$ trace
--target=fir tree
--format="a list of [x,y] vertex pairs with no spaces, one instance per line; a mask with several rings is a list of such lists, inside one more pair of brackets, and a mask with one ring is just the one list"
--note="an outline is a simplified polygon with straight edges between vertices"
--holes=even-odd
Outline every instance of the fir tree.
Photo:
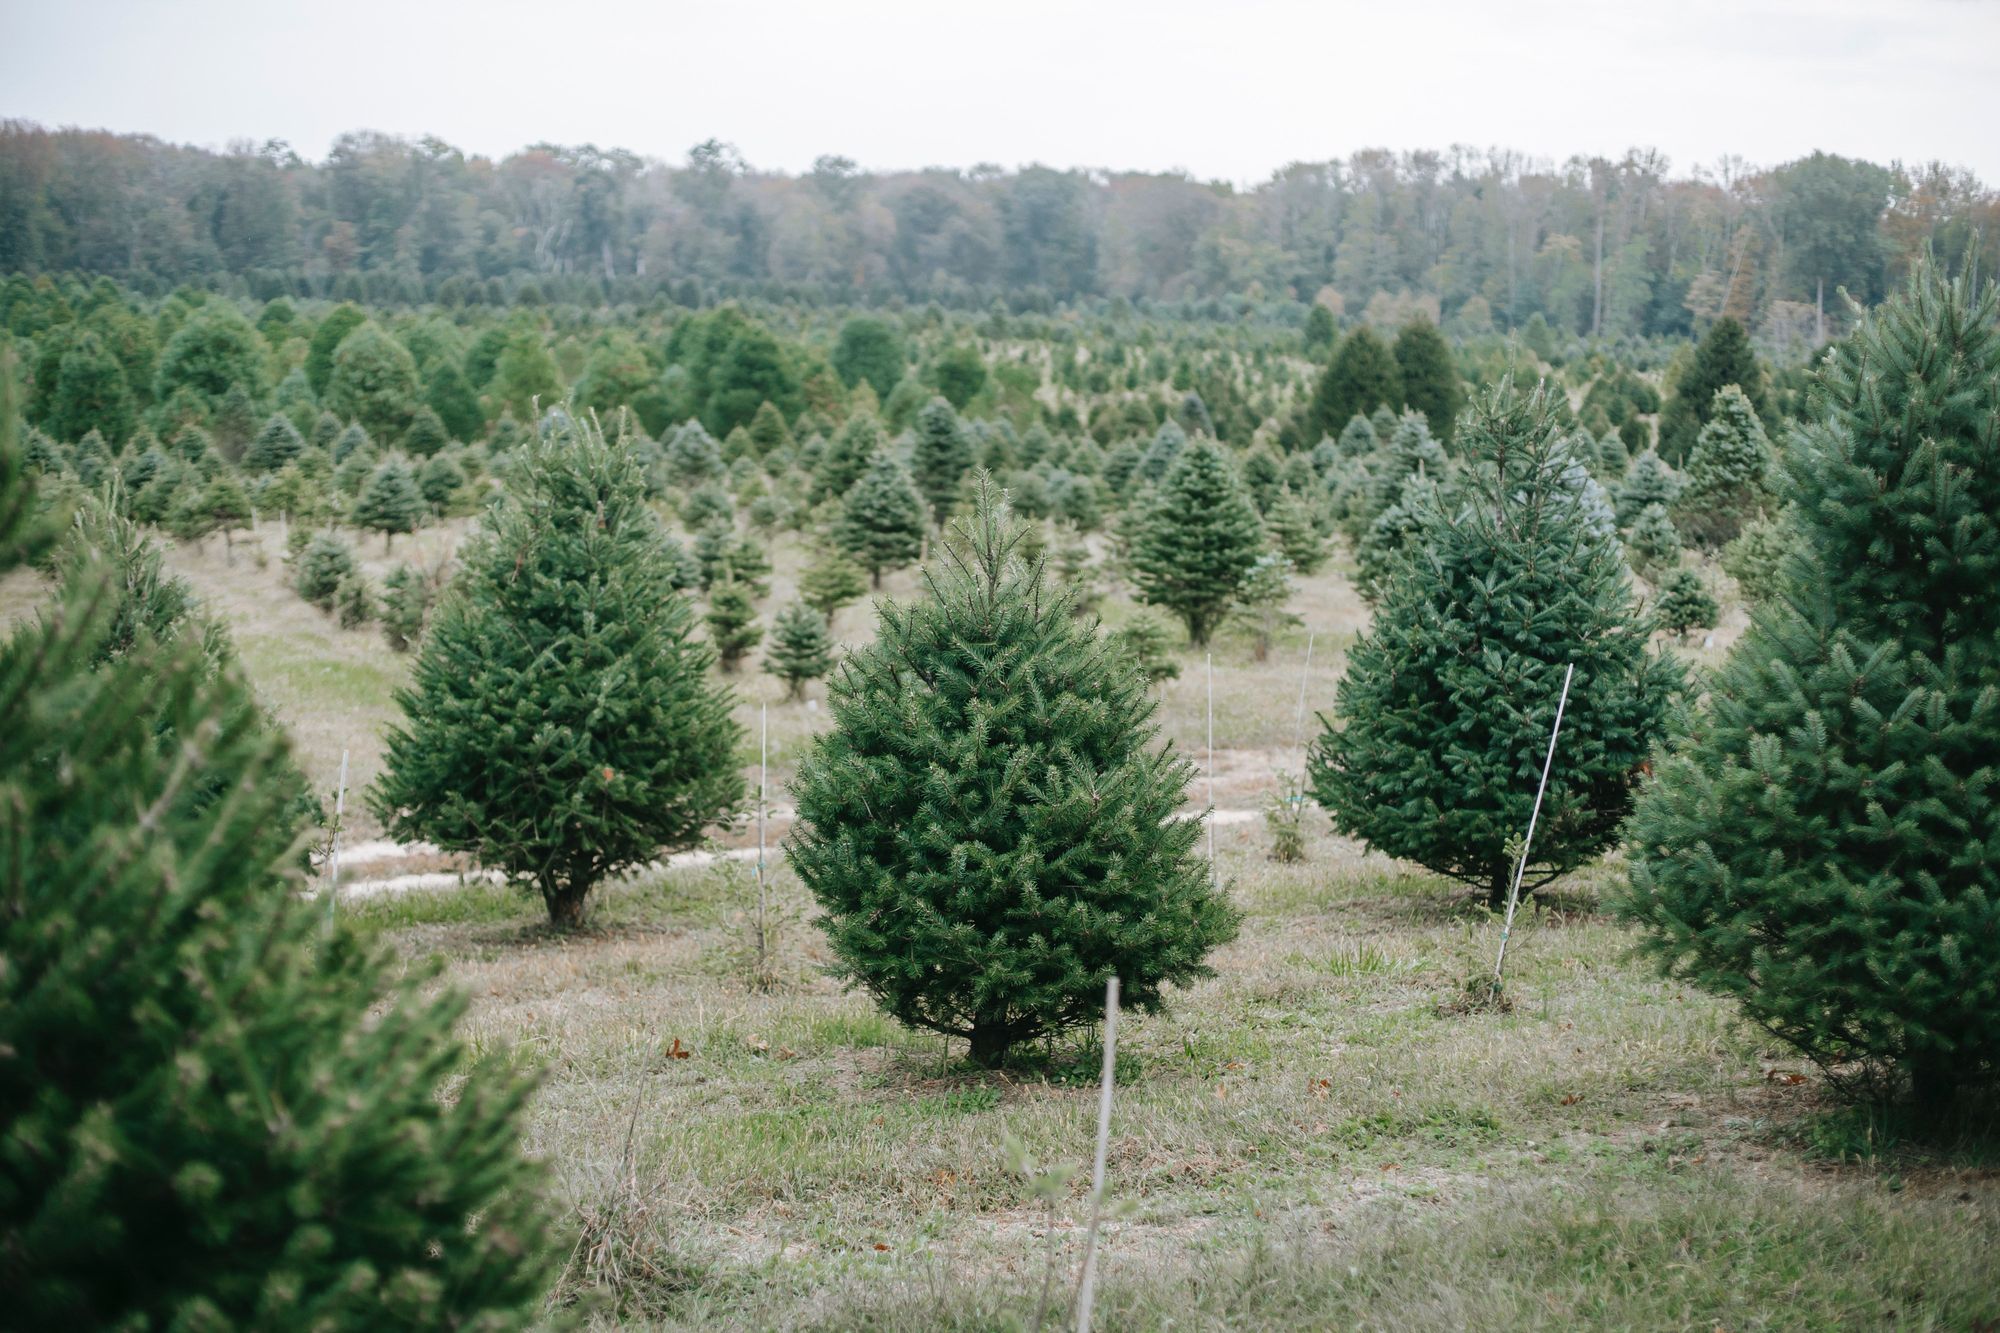
[[1120,627],[1107,641],[1109,645],[1126,656],[1150,687],[1165,680],[1178,678],[1180,671],[1179,665],[1172,655],[1168,628],[1154,616],[1142,612]]
[[1695,446],[1701,427],[1709,421],[1717,393],[1727,385],[1737,385],[1759,417],[1766,417],[1769,411],[1763,375],[1743,326],[1732,317],[1719,318],[1697,346],[1693,357],[1666,404],[1660,422],[1659,454],[1670,463],[1681,465]]
[[439,415],[429,405],[419,405],[412,415],[404,437],[404,447],[413,457],[430,458],[449,446],[451,438]]
[[869,584],[866,571],[837,549],[823,552],[799,577],[800,599],[825,618],[830,628],[841,609],[857,601],[869,591]]
[[1164,480],[1188,444],[1188,434],[1177,421],[1169,420],[1161,425],[1150,444],[1141,456],[1137,466],[1138,476],[1148,482],[1157,483]]
[[1449,348],[1432,322],[1420,318],[1401,328],[1392,347],[1404,404],[1426,417],[1431,433],[1447,447],[1452,441],[1456,418],[1462,405],[1463,393]]
[[1682,479],[1669,468],[1657,452],[1649,449],[1640,454],[1632,463],[1615,495],[1615,514],[1619,526],[1626,527],[1634,523],[1649,506],[1657,505],[1670,510],[1681,489]]
[[1193,769],[1170,750],[1158,750],[1144,679],[1044,585],[1041,568],[1018,562],[993,489],[982,481],[971,516],[924,576],[924,596],[907,608],[885,604],[874,644],[849,656],[829,686],[833,730],[814,739],[794,784],[800,822],[787,847],[788,859],[821,906],[832,950],[847,978],[903,1023],[967,1039],[975,1062],[996,1066],[1016,1044],[1098,1021],[1106,977],[1118,975],[1125,1005],[1144,1011],[1160,1008],[1163,986],[1206,976],[1205,954],[1234,937],[1239,919],[1195,850],[1201,826],[1176,816]]
[[1694,570],[1682,565],[1666,576],[1660,587],[1656,618],[1662,629],[1684,639],[1693,629],[1713,629],[1720,615],[1719,606],[1699,574]]
[[1290,560],[1280,553],[1268,552],[1259,557],[1246,574],[1237,594],[1232,613],[1249,631],[1252,637],[1252,657],[1255,662],[1266,662],[1273,641],[1280,629],[1302,625],[1302,619],[1284,608],[1295,590],[1290,577],[1292,569]]
[[1317,572],[1326,559],[1326,539],[1316,526],[1312,510],[1297,492],[1287,487],[1279,496],[1264,518],[1273,546],[1289,560],[1299,573],[1308,576]]
[[691,419],[675,429],[666,442],[664,462],[668,478],[673,485],[685,489],[691,489],[722,477],[724,470],[720,447],[700,421]]
[[345,542],[329,534],[319,534],[311,539],[300,555],[295,568],[294,587],[302,599],[325,610],[332,610],[337,591],[343,581],[356,573],[358,569],[351,550]]
[[425,504],[414,475],[406,462],[399,457],[392,457],[375,470],[360,494],[350,516],[356,526],[383,533],[385,540],[385,551],[391,549],[394,534],[414,532],[425,510]]
[[408,652],[420,641],[435,598],[435,585],[422,571],[406,563],[400,564],[385,577],[380,612],[385,640],[394,652]]
[[835,544],[869,573],[873,587],[880,588],[883,571],[899,568],[914,561],[921,551],[926,528],[924,507],[901,464],[885,453],[877,457],[865,473],[846,494],[832,533]]
[[[471,1062],[452,1032],[464,998],[427,995],[427,973],[411,973],[297,894],[299,818],[288,750],[210,634],[156,633],[150,612],[128,620],[134,587],[115,588],[131,567],[108,552],[81,549],[67,565],[54,605],[0,642],[0,679],[13,683],[0,743],[0,788],[12,813],[0,830],[0,1152],[7,1186],[0,1193],[11,1324],[22,1328],[535,1327],[552,1261],[533,1168],[519,1150],[528,1086],[501,1061]],[[0,561],[10,568],[43,546],[5,410],[0,402]]]
[[782,412],[768,400],[757,411],[750,422],[748,433],[758,459],[765,460],[783,456],[793,447],[793,438]]
[[763,628],[757,624],[757,613],[750,591],[725,564],[709,592],[709,603],[704,619],[718,665],[724,673],[735,673],[744,658],[763,638]]
[[233,565],[233,534],[253,523],[255,514],[249,497],[233,471],[223,470],[203,490],[200,503],[207,513],[209,531],[219,531],[224,535],[226,561]]
[[1745,600],[1753,604],[1765,601],[1776,594],[1781,585],[1783,566],[1789,552],[1797,546],[1788,509],[1752,521],[1721,552],[1719,562],[1722,568],[1736,583]]
[[1303,436],[1310,440],[1341,432],[1355,415],[1367,415],[1381,407],[1393,409],[1402,405],[1403,395],[1395,359],[1374,332],[1365,325],[1357,329],[1342,342],[1316,384],[1313,395],[1306,408]]
[[1643,943],[1670,973],[1737,1001],[1756,1024],[1844,1078],[1854,1067],[1903,1073],[1921,1107],[1942,1109],[1958,1086],[1992,1077],[2000,1059],[2000,837],[2000,712],[1994,701],[2000,649],[2000,295],[1927,264],[1820,366],[1820,417],[1796,431],[1783,459],[1796,550],[1786,558],[1779,595],[1762,604],[1712,683],[1706,714],[1657,766],[1631,821],[1631,887],[1622,909],[1648,929]]
[[1132,562],[1140,599],[1180,617],[1194,646],[1203,646],[1228,609],[1265,543],[1256,509],[1222,449],[1211,441],[1197,440],[1187,446],[1138,520],[1132,539]]
[[636,460],[583,421],[524,445],[508,489],[462,555],[464,571],[438,610],[415,663],[411,686],[396,696],[408,722],[388,735],[385,771],[371,800],[391,835],[461,851],[540,892],[554,924],[579,922],[590,890],[602,879],[699,840],[706,826],[732,812],[742,794],[729,695],[706,682],[710,650],[691,640],[692,612],[675,588],[679,562],[644,494]]
[[828,443],[815,468],[808,499],[814,504],[846,495],[868,470],[884,444],[880,424],[872,414],[858,412],[852,415]]
[[338,625],[344,629],[354,629],[370,623],[375,617],[377,605],[373,586],[363,574],[356,572],[343,578],[337,586],[334,595],[334,612]]
[[259,430],[243,457],[242,468],[253,475],[275,472],[297,457],[305,447],[305,441],[290,418],[280,413],[271,416]]
[[417,478],[417,486],[422,499],[434,515],[442,515],[450,509],[455,498],[468,482],[465,471],[450,454],[440,453],[432,456],[426,460]]
[[1768,476],[1774,461],[1772,447],[1745,394],[1733,384],[1718,391],[1707,422],[1701,428],[1687,462],[1686,483],[1676,500],[1674,515],[1677,526],[1699,546],[1712,551],[1733,540],[1747,522],[1761,512],[1768,498]]
[[447,359],[426,373],[427,383],[424,400],[426,406],[436,415],[450,440],[475,441],[484,433],[485,418],[477,396],[467,384],[458,366]]
[[1351,651],[1332,720],[1314,746],[1309,768],[1315,795],[1342,832],[1484,891],[1492,906],[1504,905],[1513,874],[1507,848],[1525,829],[1565,667],[1576,668],[1559,752],[1536,831],[1526,892],[1591,859],[1613,843],[1642,763],[1667,726],[1683,682],[1677,663],[1647,653],[1648,623],[1641,617],[1615,536],[1581,504],[1553,400],[1545,388],[1523,397],[1505,385],[1466,414],[1460,442],[1479,465],[1454,507],[1426,506],[1419,535],[1389,579],[1374,624]]
[[206,539],[214,530],[214,518],[208,502],[207,488],[199,474],[191,471],[180,474],[166,503],[163,524],[169,535],[179,542],[201,549]]
[[917,413],[913,427],[912,468],[914,482],[929,505],[934,523],[941,527],[955,502],[960,484],[972,462],[972,447],[967,431],[950,403],[940,396],[934,398]]
[[777,615],[765,661],[765,671],[785,682],[787,700],[803,699],[806,683],[825,677],[833,667],[834,645],[826,617],[800,601],[786,608]]
[[412,356],[400,342],[371,323],[355,329],[342,340],[334,356],[333,367],[323,394],[329,407],[342,416],[361,425],[373,437],[393,444],[401,440],[419,405],[417,370]]
[[1656,503],[1648,505],[1633,524],[1627,536],[1626,547],[1633,570],[1653,581],[1662,570],[1670,570],[1679,564],[1682,552],[1681,536],[1664,506]]
[[332,372],[335,352],[345,337],[366,322],[366,314],[352,303],[343,303],[330,313],[316,329],[309,345],[304,367],[310,386],[316,395],[325,396]]

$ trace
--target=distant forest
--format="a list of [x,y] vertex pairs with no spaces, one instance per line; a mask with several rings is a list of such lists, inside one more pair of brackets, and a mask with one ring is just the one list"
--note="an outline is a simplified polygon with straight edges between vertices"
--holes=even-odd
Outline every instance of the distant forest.
[[983,166],[870,174],[833,155],[798,177],[759,170],[713,139],[675,166],[619,150],[535,145],[495,163],[435,140],[349,133],[318,163],[277,141],[216,152],[152,138],[0,122],[0,272],[111,274],[143,292],[193,284],[262,300],[281,295],[393,303],[520,304],[668,298],[691,306],[739,296],[833,304],[923,302],[1029,311],[1099,298],[1302,321],[1307,302],[1385,326],[1423,313],[1460,336],[1521,327],[1536,316],[1569,337],[1611,339],[1695,334],[1726,313],[1772,349],[1813,346],[1847,322],[1840,291],[1872,304],[1928,249],[1954,271],[1975,259],[1990,273],[2000,252],[2000,194],[1945,164],[1885,165],[1821,154],[1765,170],[1738,162],[1680,177],[1654,152],[1549,163],[1502,150],[1364,151],[1343,160],[1292,164],[1250,191],[1179,175]]

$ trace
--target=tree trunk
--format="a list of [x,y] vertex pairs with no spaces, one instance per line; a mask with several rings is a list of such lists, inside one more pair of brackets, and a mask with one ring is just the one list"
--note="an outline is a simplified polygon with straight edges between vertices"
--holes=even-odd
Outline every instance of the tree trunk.
[[973,1062],[984,1068],[997,1068],[1013,1043],[1010,1035],[999,1025],[976,1022],[970,1035],[970,1055]]
[[543,892],[551,924],[559,929],[572,929],[582,924],[588,889],[584,887],[565,886],[557,888],[544,887]]
[[1505,913],[1509,893],[1512,886],[1512,868],[1507,866],[1502,866],[1493,873],[1489,881],[1488,907],[1492,910],[1499,913]]

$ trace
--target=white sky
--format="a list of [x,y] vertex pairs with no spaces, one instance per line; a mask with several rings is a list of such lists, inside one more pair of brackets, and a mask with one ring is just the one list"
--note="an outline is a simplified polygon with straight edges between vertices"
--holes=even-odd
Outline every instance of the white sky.
[[956,3],[952,0],[685,2],[677,0],[0,0],[0,116],[125,131],[217,147],[235,138],[281,138],[316,160],[345,129],[433,135],[494,158],[538,140],[616,146],[674,160],[711,135],[731,142],[758,168],[802,171],[819,153],[843,153],[870,169],[1000,162],[1186,171],[1251,184],[1288,161],[1329,159],[1365,147],[1509,146],[1547,159],[1656,146],[1680,175],[1730,154],[1767,166],[1819,148],[1881,161],[1944,159],[2000,184],[2000,0],[1266,0]]

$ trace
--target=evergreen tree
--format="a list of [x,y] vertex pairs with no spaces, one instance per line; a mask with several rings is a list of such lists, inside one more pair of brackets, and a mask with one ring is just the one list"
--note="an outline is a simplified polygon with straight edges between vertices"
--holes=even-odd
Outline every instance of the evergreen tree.
[[1237,594],[1232,613],[1249,631],[1252,637],[1252,657],[1255,662],[1266,662],[1273,641],[1280,629],[1302,625],[1302,619],[1284,608],[1295,591],[1290,577],[1292,570],[1290,560],[1280,553],[1268,552],[1260,556],[1246,574]]
[[1463,401],[1463,393],[1451,353],[1441,334],[1429,320],[1420,318],[1401,328],[1392,348],[1404,404],[1425,415],[1432,435],[1448,447],[1452,439],[1456,418]]
[[1307,356],[1316,358],[1330,353],[1338,337],[1337,324],[1331,310],[1325,305],[1316,301],[1309,306],[1303,332],[1303,346]]
[[344,303],[328,314],[316,329],[309,345],[303,368],[314,394],[323,398],[327,391],[337,349],[346,336],[366,322],[366,314],[352,303]]
[[435,585],[423,572],[406,563],[400,564],[385,577],[380,613],[386,642],[394,652],[408,652],[420,641],[435,598]]
[[1660,424],[1659,454],[1667,461],[1680,466],[1693,449],[1702,426],[1709,421],[1717,393],[1727,385],[1737,385],[1760,418],[1768,418],[1769,410],[1763,374],[1743,326],[1732,317],[1719,318],[1696,347],[1694,356],[1665,405]]
[[436,415],[449,439],[474,442],[484,433],[485,418],[477,396],[466,382],[458,366],[448,359],[425,372],[424,404]]
[[49,411],[43,424],[56,439],[75,442],[94,429],[114,444],[122,444],[136,428],[137,414],[123,368],[95,332],[85,329],[61,356]]
[[336,467],[358,454],[374,454],[373,442],[366,429],[356,422],[348,425],[335,437],[331,449],[331,458]]
[[871,385],[879,400],[888,398],[903,376],[906,358],[901,335],[888,321],[872,315],[855,315],[842,325],[831,359],[832,367],[849,389],[865,381]]
[[825,618],[830,628],[841,609],[859,600],[869,589],[867,572],[838,550],[824,551],[799,577],[800,599]]
[[848,418],[823,451],[815,468],[809,498],[813,504],[844,496],[863,476],[882,449],[883,439],[880,423],[872,414],[856,413]]
[[1633,570],[1655,582],[1661,571],[1674,569],[1680,561],[1682,554],[1681,536],[1664,506],[1652,503],[1644,509],[1629,531],[1626,548]]
[[803,601],[786,608],[777,615],[764,669],[785,682],[788,700],[802,699],[807,682],[825,677],[834,665],[834,645],[826,618]]
[[941,527],[949,514],[965,474],[972,462],[972,449],[969,435],[951,404],[942,397],[934,397],[917,413],[913,429],[912,460],[913,480],[930,507],[934,523]]
[[1707,712],[1658,765],[1631,820],[1631,888],[1622,908],[1647,928],[1644,944],[1670,973],[1737,1001],[1754,1022],[1835,1073],[1848,1063],[1906,1075],[1919,1105],[1940,1109],[1958,1086],[1992,1077],[2000,1059],[2000,777],[2000,598],[2000,294],[1926,264],[1820,366],[1820,417],[1796,431],[1782,461],[1796,550],[1785,559],[1780,594],[1761,605],[1712,684]]
[[351,514],[351,519],[357,526],[382,533],[385,538],[385,551],[391,549],[394,534],[414,532],[425,510],[425,503],[415,477],[407,463],[401,457],[392,457],[375,470],[360,494]]
[[1303,438],[1311,440],[1341,432],[1355,415],[1367,415],[1381,407],[1393,409],[1402,405],[1403,393],[1394,357],[1373,331],[1365,325],[1357,329],[1342,342],[1316,384],[1312,397],[1305,410]]
[[1662,629],[1684,639],[1693,629],[1713,629],[1720,615],[1719,606],[1699,574],[1695,570],[1682,566],[1668,574],[1660,586],[1656,618]]
[[346,543],[334,536],[325,533],[313,536],[298,558],[294,576],[294,587],[302,599],[325,610],[332,610],[337,591],[343,581],[356,573],[358,569],[351,550]]
[[334,593],[334,612],[337,623],[342,629],[355,629],[367,624],[375,618],[377,606],[373,586],[365,576],[357,572],[342,579]]
[[674,430],[665,445],[664,464],[669,481],[675,486],[685,489],[693,489],[724,476],[724,467],[720,447],[700,421],[690,419]]
[[772,403],[767,400],[752,418],[748,430],[757,459],[764,460],[783,455],[793,447],[793,439],[782,412]]
[[1783,566],[1789,552],[1797,546],[1788,509],[1752,521],[1721,552],[1719,562],[1722,568],[1736,583],[1745,600],[1753,604],[1765,601],[1776,594],[1781,586]]
[[1154,616],[1141,612],[1108,638],[1107,644],[1125,655],[1150,687],[1168,679],[1178,678],[1180,671],[1178,662],[1172,656],[1168,628]]
[[1201,648],[1229,607],[1265,544],[1256,508],[1220,446],[1200,438],[1187,446],[1138,520],[1132,538],[1132,563],[1140,600],[1174,614],[1186,625],[1191,643]]
[[451,444],[450,437],[439,415],[427,403],[418,406],[412,415],[404,437],[404,447],[412,456],[426,459],[436,455]]
[[1581,504],[1550,391],[1521,396],[1505,385],[1469,412],[1459,441],[1479,464],[1454,507],[1426,506],[1419,536],[1390,577],[1373,625],[1351,651],[1333,717],[1315,744],[1308,768],[1316,797],[1340,829],[1382,851],[1482,889],[1491,905],[1504,905],[1514,869],[1507,848],[1525,829],[1565,667],[1575,665],[1575,679],[1523,889],[1526,893],[1596,856],[1613,843],[1641,765],[1669,722],[1684,679],[1673,659],[1653,656],[1616,538]]
[[[157,633],[153,607],[135,606],[131,566],[110,552],[82,548],[67,565],[50,613],[18,624],[0,645],[0,681],[9,682],[7,725],[0,728],[0,790],[11,813],[0,825],[0,1163],[10,1325],[24,1328],[535,1327],[554,1256],[520,1136],[529,1086],[502,1061],[471,1062],[452,1032],[464,998],[426,995],[428,975],[406,970],[297,894],[299,816],[288,751],[232,663],[218,664],[215,634]],[[0,402],[0,561],[10,568],[45,547],[5,403]]]
[[450,508],[455,498],[468,482],[465,472],[450,454],[439,453],[426,460],[417,478],[418,491],[433,514],[442,515]]
[[709,603],[704,619],[718,665],[724,673],[735,673],[742,660],[763,638],[763,628],[757,624],[757,613],[750,591],[725,564],[720,575],[709,590]]
[[254,437],[242,460],[242,469],[253,475],[267,474],[278,470],[297,457],[305,447],[304,439],[290,419],[281,413],[272,415]]
[[1288,488],[1281,492],[1264,519],[1273,547],[1287,558],[1298,572],[1308,576],[1317,572],[1326,559],[1326,540],[1315,523],[1312,510],[1296,491]]
[[199,474],[190,470],[179,475],[166,502],[163,525],[175,541],[201,549],[206,539],[214,530],[214,520],[208,501],[208,488]]
[[924,507],[901,464],[885,453],[877,457],[866,472],[846,494],[832,534],[835,545],[869,573],[873,587],[880,588],[883,571],[899,568],[914,561],[921,551],[926,527]]
[[428,840],[537,889],[557,926],[580,922],[589,891],[602,879],[698,841],[707,825],[733,811],[743,792],[729,695],[705,680],[712,653],[691,638],[692,613],[674,587],[678,563],[645,494],[632,452],[607,443],[591,422],[582,421],[524,445],[508,489],[462,555],[464,571],[438,609],[415,662],[411,685],[396,696],[408,722],[388,734],[385,770],[370,799],[392,837]]
[[1261,442],[1242,455],[1240,475],[1261,515],[1267,513],[1276,500],[1283,483],[1282,467],[1269,445]]
[[334,356],[333,367],[323,395],[330,409],[361,426],[374,438],[394,443],[402,440],[420,404],[416,365],[410,353],[400,342],[370,322],[354,330],[342,340]]
[[1677,498],[1674,513],[1677,526],[1704,549],[1715,550],[1735,538],[1745,524],[1761,512],[1768,499],[1768,475],[1775,460],[1770,443],[1747,398],[1734,384],[1718,390],[1707,423],[1701,427],[1687,464],[1686,483]]
[[209,531],[219,531],[224,535],[226,562],[233,564],[233,533],[252,524],[255,516],[249,497],[234,472],[224,469],[203,490],[200,502],[207,512]]
[[828,689],[833,730],[814,739],[794,784],[800,823],[787,845],[788,859],[820,905],[833,952],[847,978],[903,1023],[967,1039],[975,1062],[997,1066],[1015,1045],[1099,1020],[1106,977],[1119,976],[1124,1004],[1144,1012],[1161,1007],[1163,986],[1206,976],[1205,955],[1237,933],[1238,917],[1196,851],[1200,824],[1176,817],[1193,769],[1168,748],[1159,751],[1144,680],[1044,583],[1042,569],[1019,562],[990,483],[981,482],[973,513],[925,576],[924,596],[907,608],[885,604],[874,644],[849,656]]
[[1622,483],[1616,491],[1615,514],[1620,527],[1630,526],[1651,506],[1655,505],[1670,510],[1681,490],[1683,480],[1669,468],[1656,451],[1646,450],[1634,459]]
[[1178,422],[1171,419],[1160,426],[1151,443],[1141,456],[1137,466],[1138,476],[1148,482],[1157,483],[1163,480],[1172,469],[1188,442],[1188,434]]

